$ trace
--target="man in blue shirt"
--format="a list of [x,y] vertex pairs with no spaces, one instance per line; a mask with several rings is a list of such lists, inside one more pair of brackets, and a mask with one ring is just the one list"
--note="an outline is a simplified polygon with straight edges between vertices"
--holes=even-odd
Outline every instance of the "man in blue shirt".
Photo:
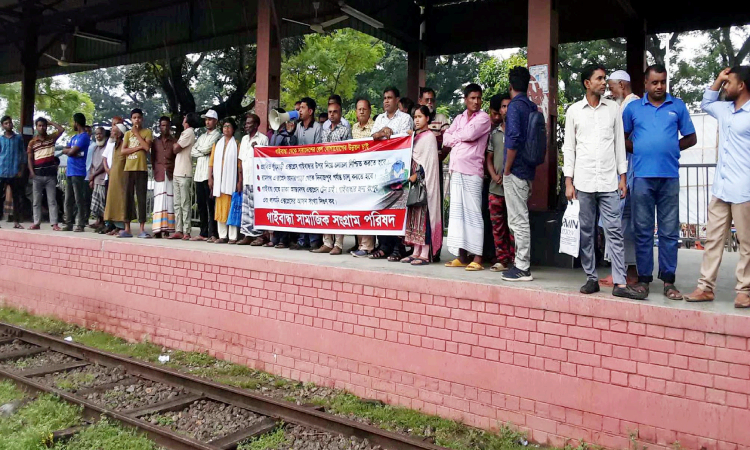
[[22,177],[25,167],[25,145],[22,136],[14,132],[12,118],[6,115],[0,121],[4,132],[0,137],[0,193],[4,199],[6,189],[6,185],[10,187],[13,198],[13,212],[14,228],[19,229],[24,229],[20,224],[20,214],[25,188]]
[[[653,281],[653,253],[654,225],[658,221],[659,269],[658,278],[664,281],[664,295],[673,300],[681,300],[682,296],[675,286],[679,231],[679,164],[680,152],[696,144],[695,130],[684,102],[666,93],[667,69],[658,63],[647,68],[645,72],[645,82],[646,94],[642,100],[631,102],[622,114],[627,150],[633,153],[632,163],[634,175],[632,196],[637,267],[639,282],[636,287],[641,293],[649,294],[649,283]],[[657,211],[655,221],[655,207]]]
[[[62,231],[83,232],[87,220],[86,215],[87,207],[86,202],[88,185],[85,180],[86,172],[86,158],[90,144],[90,137],[85,130],[86,122],[85,116],[79,112],[73,116],[74,122],[74,130],[76,134],[68,143],[63,152],[67,157],[67,166],[66,173],[67,179],[65,195],[65,218],[66,224]],[[74,228],[74,215],[76,219]]]
[[532,102],[527,96],[530,74],[526,67],[516,66],[509,71],[510,92],[512,99],[507,108],[506,118],[504,158],[505,162],[502,180],[504,190],[509,226],[514,236],[516,249],[514,265],[502,273],[502,279],[506,281],[533,281],[530,269],[530,247],[531,243],[528,202],[531,192],[531,185],[535,175],[536,167],[525,162],[523,158],[517,158],[517,153],[525,150],[528,124],[530,114],[538,109],[537,105]]
[[[717,119],[720,128],[718,158],[712,189],[713,197],[708,207],[708,219],[706,241],[701,268],[701,276],[696,290],[684,298],[690,302],[712,301],[719,268],[723,256],[725,239],[733,221],[735,225],[740,248],[740,258],[736,271],[737,280],[735,304],[736,308],[750,308],[750,125],[750,66],[738,66],[721,72],[712,86],[705,92],[701,106],[704,112]],[[719,101],[719,91],[723,88],[726,94],[726,101]]]

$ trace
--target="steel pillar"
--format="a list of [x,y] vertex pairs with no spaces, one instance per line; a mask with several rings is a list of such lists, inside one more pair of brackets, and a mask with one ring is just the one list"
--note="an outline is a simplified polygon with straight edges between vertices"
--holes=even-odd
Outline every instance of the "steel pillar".
[[407,54],[407,86],[406,93],[407,97],[417,103],[420,95],[420,88],[424,87],[426,83],[426,57],[423,51],[409,51]]
[[554,208],[556,201],[557,190],[558,155],[556,143],[557,126],[558,42],[558,16],[556,0],[529,0],[528,29],[528,66],[533,75],[543,78],[539,80],[532,79],[528,92],[529,98],[537,104],[545,114],[547,120],[548,140],[548,151],[546,160],[542,165],[538,166],[532,188],[531,198],[529,202],[530,209],[534,211],[547,211]]
[[643,74],[646,67],[646,24],[644,20],[632,20],[627,24],[626,31],[627,70],[631,78],[631,86],[633,93],[641,97],[643,96],[645,87]]
[[21,128],[19,131],[27,143],[33,135],[34,123],[34,110],[36,89],[37,71],[39,62],[38,45],[38,35],[36,27],[28,24],[24,31],[23,48],[21,59],[22,65],[21,110],[20,120]]
[[274,4],[274,0],[258,0],[257,29],[256,87],[255,106],[254,110],[261,120],[259,131],[264,134],[268,129],[268,112],[279,105],[280,89],[281,52],[277,18]]

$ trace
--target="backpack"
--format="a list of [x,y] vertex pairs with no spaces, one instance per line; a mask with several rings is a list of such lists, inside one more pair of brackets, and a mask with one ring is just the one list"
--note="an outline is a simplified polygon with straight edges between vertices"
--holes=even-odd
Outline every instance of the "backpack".
[[527,130],[526,141],[524,151],[520,155],[522,160],[529,165],[535,167],[544,163],[546,157],[547,145],[547,137],[546,122],[543,113],[535,109],[529,116]]

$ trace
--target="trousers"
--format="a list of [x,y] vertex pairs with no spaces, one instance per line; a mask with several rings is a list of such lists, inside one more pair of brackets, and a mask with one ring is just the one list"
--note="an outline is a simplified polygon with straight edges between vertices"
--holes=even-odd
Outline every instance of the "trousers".
[[598,209],[601,218],[607,242],[609,246],[612,269],[613,283],[621,285],[626,284],[626,269],[624,257],[624,241],[620,211],[620,197],[618,192],[603,192],[589,193],[577,191],[576,195],[579,201],[580,209],[579,215],[580,227],[580,257],[582,266],[589,280],[598,281],[598,276],[596,268],[595,244],[597,224],[596,215]]
[[192,226],[191,219],[191,193],[193,185],[193,179],[190,177],[179,177],[175,176],[173,180],[173,191],[175,218],[175,231],[190,235]]
[[725,247],[725,241],[729,234],[733,220],[735,225],[739,246],[740,259],[736,269],[737,285],[736,292],[750,293],[750,202],[738,203],[728,203],[713,196],[708,208],[708,219],[706,241],[703,256],[698,287],[706,292],[715,290],[718,273]]
[[679,222],[679,178],[640,178],[636,177],[633,182],[633,210],[637,269],[640,282],[649,283],[653,281],[653,269],[654,227],[656,222],[658,228],[658,250],[659,269],[658,278],[667,283],[674,283],[676,276],[680,223]]
[[521,270],[528,270],[530,267],[530,247],[531,243],[528,202],[531,192],[532,181],[528,180],[523,180],[511,174],[503,177],[503,184],[505,196],[505,200],[508,213],[508,223],[514,237],[515,243],[515,266]]
[[126,183],[126,222],[130,222],[137,218],[139,223],[144,224],[147,219],[147,201],[148,171],[125,171]]
[[56,194],[57,176],[41,176],[37,175],[32,179],[33,183],[33,216],[34,224],[38,226],[41,222],[43,197],[46,192],[47,202],[51,224],[57,224],[59,216]]
[[215,201],[213,197],[207,181],[195,182],[196,194],[196,199],[200,222],[200,236],[207,238],[210,237],[218,237],[216,221],[214,220],[215,212]]
[[83,176],[68,176],[67,179],[65,195],[65,221],[67,226],[73,226],[75,216],[75,224],[81,227],[85,226],[87,221],[86,210],[87,212],[86,201],[86,191],[88,188],[88,183]]

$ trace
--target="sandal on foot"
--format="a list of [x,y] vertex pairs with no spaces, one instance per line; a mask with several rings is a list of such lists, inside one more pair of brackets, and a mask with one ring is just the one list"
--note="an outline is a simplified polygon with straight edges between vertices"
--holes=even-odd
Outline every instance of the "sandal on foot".
[[416,260],[417,258],[409,256],[410,257],[406,257],[400,260],[401,263],[405,263],[409,264]]
[[466,266],[465,270],[468,271],[480,271],[484,270],[484,268],[481,264],[474,262],[472,262]]
[[447,263],[445,263],[445,267],[461,267],[465,268],[469,265],[464,263],[458,258],[456,258],[451,261]]
[[420,258],[414,258],[414,260],[409,263],[413,266],[418,266],[429,265],[430,263],[428,260]]
[[682,300],[683,296],[676,287],[673,283],[664,283],[664,295],[668,298],[672,300]]
[[739,309],[750,308],[750,296],[746,293],[739,293],[736,297],[734,303],[734,307]]
[[368,258],[371,259],[382,259],[386,256],[384,252],[381,250],[376,250],[370,254]]
[[508,270],[509,267],[501,263],[497,263],[492,266],[491,266],[489,270],[492,272],[503,272],[507,270]]

